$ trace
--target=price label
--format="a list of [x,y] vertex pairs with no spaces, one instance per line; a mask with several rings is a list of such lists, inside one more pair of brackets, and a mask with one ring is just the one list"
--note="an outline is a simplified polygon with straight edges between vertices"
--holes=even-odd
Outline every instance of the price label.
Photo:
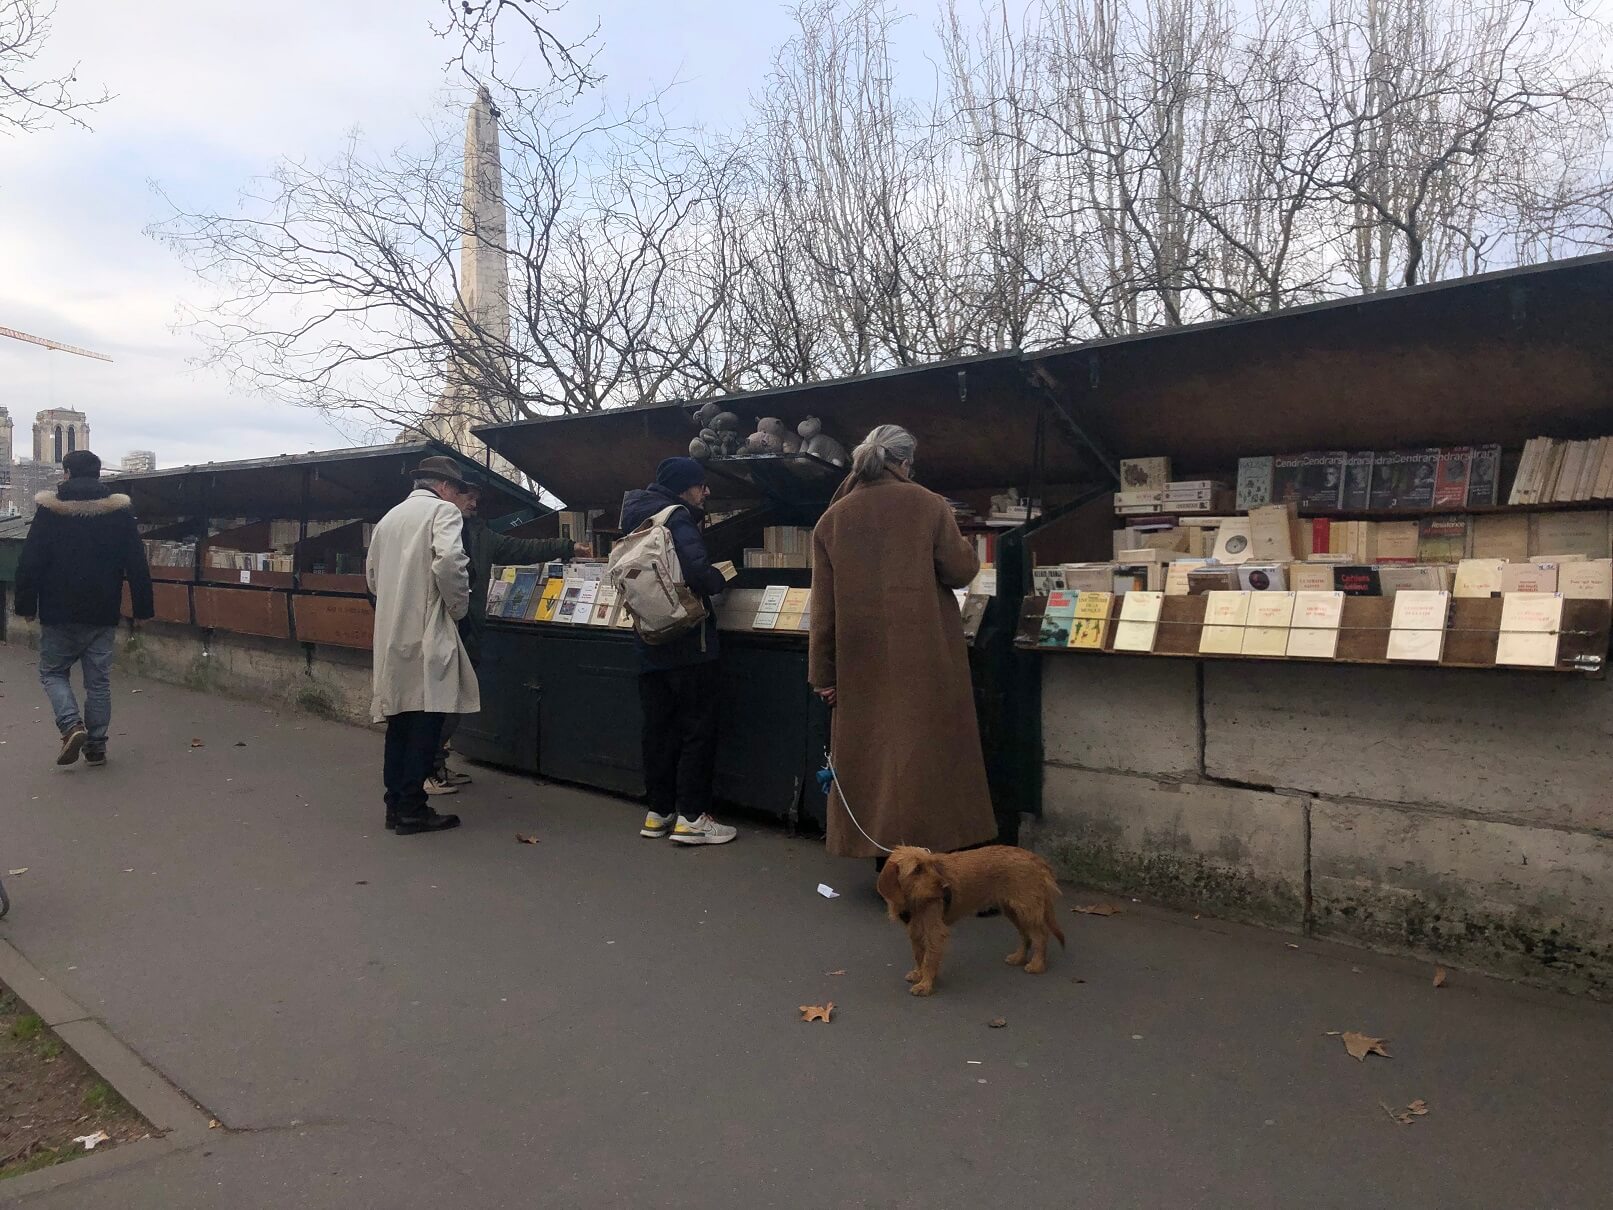
[[250,570],[241,570],[239,574],[239,582],[243,584],[250,584],[251,580],[251,574]]

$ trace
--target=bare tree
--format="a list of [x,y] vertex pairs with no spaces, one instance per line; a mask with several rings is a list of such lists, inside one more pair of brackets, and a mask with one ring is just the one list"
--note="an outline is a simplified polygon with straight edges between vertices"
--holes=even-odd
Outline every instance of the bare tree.
[[724,389],[722,374],[692,370],[696,349],[710,349],[712,325],[727,301],[733,231],[720,185],[728,167],[653,120],[650,106],[623,117],[569,107],[553,92],[543,99],[512,100],[502,112],[508,231],[476,233],[508,267],[509,322],[467,305],[457,257],[470,233],[459,195],[460,163],[453,134],[444,128],[424,153],[375,155],[352,142],[340,157],[319,165],[287,160],[244,194],[234,215],[175,210],[152,231],[216,288],[215,300],[190,315],[216,362],[245,387],[326,412],[366,414],[378,427],[415,426],[429,413],[476,423],[658,399],[674,383]]
[[[442,25],[432,24],[433,32],[454,48],[449,65],[475,80],[492,79],[511,91],[545,90],[557,83],[578,95],[601,81],[595,67],[597,26],[582,37],[570,38],[556,31],[555,20],[565,7],[564,0],[442,0]],[[535,52],[544,65],[547,77],[534,84],[523,83],[524,58],[528,51]],[[512,52],[516,58],[516,68],[506,71],[503,65]]]
[[[456,399],[483,418],[594,410],[860,373],[984,350],[1033,347],[1278,308],[1613,245],[1613,171],[1606,154],[1613,89],[1601,27],[1550,0],[1033,0],[1023,11],[996,0],[967,16],[958,0],[941,21],[932,87],[904,89],[892,47],[902,17],[893,0],[805,0],[746,121],[716,135],[669,129],[655,101],[619,113],[578,100],[579,61],[557,57],[542,89],[503,88],[506,232],[492,237],[509,280],[509,323],[490,323],[464,306],[455,258],[470,234],[458,202],[459,158],[449,137],[414,155],[351,149],[329,165],[286,162],[231,215],[178,212],[159,232],[221,290],[216,307],[196,316],[219,360],[250,384],[301,403],[406,425]],[[517,11],[539,37],[552,6],[511,3],[453,9],[472,51],[491,53],[491,22]]]
[[61,74],[38,74],[36,63],[50,37],[56,7],[47,0],[0,0],[0,131],[27,133],[49,126],[58,117],[88,130],[87,113],[113,98],[105,89],[88,96],[77,95],[77,66]]

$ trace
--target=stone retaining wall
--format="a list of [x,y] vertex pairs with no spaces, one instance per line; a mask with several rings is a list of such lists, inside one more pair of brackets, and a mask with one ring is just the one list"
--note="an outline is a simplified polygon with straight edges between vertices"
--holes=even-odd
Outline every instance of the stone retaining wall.
[[[251,637],[158,622],[146,622],[134,633],[121,627],[116,668],[136,675],[312,713],[340,721],[368,725],[371,696],[371,659],[368,651]],[[7,640],[37,649],[38,626],[13,618]]]
[[1613,685],[1576,676],[1300,664],[1043,656],[1044,814],[1028,840],[1072,879],[1169,903],[1427,957],[1537,983],[1613,998]]

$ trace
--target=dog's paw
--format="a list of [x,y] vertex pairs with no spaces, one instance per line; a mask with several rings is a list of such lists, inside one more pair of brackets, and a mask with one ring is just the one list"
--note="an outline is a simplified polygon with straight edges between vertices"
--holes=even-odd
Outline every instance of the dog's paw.
[[1022,949],[1014,952],[1006,956],[1004,960],[1008,965],[1019,966],[1024,964],[1026,960],[1026,952]]
[[1030,974],[1040,974],[1045,972],[1047,968],[1046,962],[1039,960],[1032,960],[1024,965],[1024,972]]
[[921,977],[921,971],[916,968],[904,974],[904,980],[910,983],[915,983],[919,981]]
[[920,982],[916,982],[909,990],[911,995],[916,996],[929,996],[933,994],[934,990],[933,984]]

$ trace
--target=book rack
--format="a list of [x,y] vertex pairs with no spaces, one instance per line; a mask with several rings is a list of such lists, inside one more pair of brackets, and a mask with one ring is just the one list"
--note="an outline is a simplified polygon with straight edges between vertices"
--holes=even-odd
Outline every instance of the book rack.
[[1345,596],[1336,651],[1332,659],[1204,653],[1198,651],[1208,599],[1202,595],[1164,597],[1152,652],[1116,651],[1112,645],[1123,598],[1117,594],[1111,603],[1101,649],[1042,646],[1038,641],[1047,597],[1026,597],[1014,645],[1024,651],[1094,656],[1111,655],[1310,664],[1331,663],[1577,673],[1602,675],[1613,628],[1613,603],[1596,600],[1564,600],[1556,664],[1552,667],[1527,668],[1496,664],[1502,606],[1502,598],[1452,598],[1442,655],[1437,664],[1387,659],[1393,607],[1391,597]]

